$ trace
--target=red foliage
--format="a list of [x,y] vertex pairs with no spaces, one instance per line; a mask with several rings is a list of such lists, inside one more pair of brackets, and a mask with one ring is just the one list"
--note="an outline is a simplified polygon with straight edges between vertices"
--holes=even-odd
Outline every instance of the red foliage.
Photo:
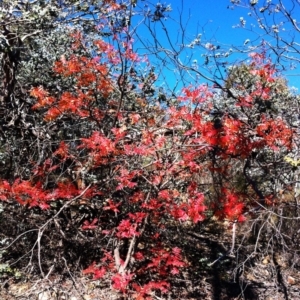
[[243,195],[234,192],[229,190],[230,189],[223,188],[222,191],[222,198],[221,198],[218,206],[219,206],[216,212],[216,216],[217,216],[222,219],[227,219],[231,221],[241,221],[245,220],[244,215],[243,217],[243,212],[245,208],[245,204],[243,200]]
[[83,274],[85,275],[89,274],[93,274],[93,279],[96,280],[103,278],[107,271],[106,268],[102,267],[98,268],[97,266],[96,268],[96,262],[93,262],[89,267],[82,271]]
[[121,291],[119,292],[125,293],[128,287],[129,283],[132,279],[134,275],[135,274],[122,274],[116,273],[118,274],[113,275],[111,279],[113,283],[112,285],[114,289]]
[[94,219],[90,222],[86,220],[85,222],[84,220],[83,226],[81,228],[84,230],[89,230],[96,229],[97,227],[98,219],[96,218]]

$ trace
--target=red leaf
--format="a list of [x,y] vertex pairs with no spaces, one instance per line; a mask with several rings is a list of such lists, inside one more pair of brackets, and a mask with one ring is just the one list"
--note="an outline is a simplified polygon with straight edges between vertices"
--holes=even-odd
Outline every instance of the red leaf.
[[69,152],[69,146],[63,141],[62,141],[59,146],[59,148],[52,154],[55,156],[59,156],[64,160],[65,160],[70,157]]
[[118,232],[116,234],[117,237],[122,238],[131,238],[134,236],[138,236],[141,234],[136,230],[137,228],[137,224],[135,223],[131,223],[130,220],[126,219],[121,221],[117,228]]
[[125,292],[127,288],[129,283],[135,274],[117,274],[115,275],[111,278],[113,283],[112,285],[113,287],[114,288],[124,293]]
[[121,202],[117,203],[115,203],[111,200],[109,199],[107,202],[108,205],[103,207],[103,210],[111,210],[116,213],[119,212],[118,206],[119,207],[121,204]]
[[95,265],[96,267],[96,262],[93,262],[91,265],[82,271],[83,275],[94,273],[94,272],[96,268]]
[[97,228],[97,225],[96,225],[98,221],[98,219],[96,218],[91,222],[87,221],[89,220],[84,221],[82,228],[81,226],[82,230],[91,230]]
[[96,280],[103,278],[107,271],[104,267],[99,268],[101,269],[97,269],[94,271],[94,275],[93,279]]
[[89,267],[82,271],[83,275],[91,274],[95,275],[93,277],[94,280],[97,280],[103,277],[106,273],[106,269],[103,267],[100,268],[96,267],[96,262],[93,262]]

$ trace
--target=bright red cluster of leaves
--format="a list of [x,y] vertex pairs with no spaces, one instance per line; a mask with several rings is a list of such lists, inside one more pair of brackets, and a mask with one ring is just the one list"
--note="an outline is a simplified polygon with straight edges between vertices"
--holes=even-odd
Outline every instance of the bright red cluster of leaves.
[[222,191],[222,197],[223,198],[219,199],[219,203],[215,203],[216,207],[216,216],[221,219],[226,219],[232,221],[237,221],[241,222],[245,220],[245,217],[243,216],[243,212],[245,208],[245,202],[244,195],[235,192],[225,188],[223,188]]
[[30,207],[39,207],[42,209],[46,209],[50,208],[49,202],[59,199],[70,199],[80,194],[80,192],[74,184],[70,182],[58,182],[56,188],[51,191],[43,189],[42,182],[33,183],[28,180],[22,180],[18,179],[12,184],[10,184],[6,181],[0,181],[0,199],[7,201],[11,200],[15,200],[22,205]]
[[280,118],[272,119],[266,117],[266,116],[262,115],[262,123],[257,126],[256,130],[257,134],[260,138],[263,145],[268,146],[271,150],[277,151],[284,147],[290,149],[292,148],[294,131]]

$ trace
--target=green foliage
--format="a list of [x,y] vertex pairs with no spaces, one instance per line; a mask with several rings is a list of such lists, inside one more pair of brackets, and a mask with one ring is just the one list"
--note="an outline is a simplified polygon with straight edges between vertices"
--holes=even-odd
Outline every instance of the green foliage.
[[[0,281],[3,278],[12,277],[18,280],[18,278],[19,280],[22,276],[21,272],[16,269],[11,268],[8,264],[4,263],[5,264],[0,263]],[[0,260],[2,255],[0,252]]]

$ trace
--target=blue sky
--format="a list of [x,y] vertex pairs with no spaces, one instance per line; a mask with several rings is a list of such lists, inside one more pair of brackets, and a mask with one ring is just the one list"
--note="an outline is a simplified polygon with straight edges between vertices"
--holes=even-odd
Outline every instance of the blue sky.
[[[160,3],[166,6],[170,4],[173,10],[166,13],[167,19],[162,21],[167,31],[163,30],[160,22],[148,22],[161,42],[161,46],[170,49],[169,37],[175,50],[179,50],[183,43],[186,47],[196,38],[198,34],[201,34],[201,44],[191,48],[185,47],[186,50],[182,51],[179,56],[182,63],[190,66],[196,62],[199,70],[209,77],[224,74],[224,70],[220,66],[220,72],[211,65],[205,65],[206,57],[211,55],[212,51],[205,48],[209,43],[220,48],[213,51],[221,55],[217,64],[224,63],[226,66],[247,60],[250,52],[255,51],[255,47],[261,44],[264,39],[274,44],[275,40],[265,35],[253,16],[248,15],[249,10],[242,7],[233,7],[229,0],[208,1],[200,0],[196,1],[188,0],[171,0]],[[176,85],[177,70],[169,64],[169,70],[167,65],[163,71],[164,77],[162,85],[167,84],[171,86]],[[149,32],[141,25],[138,33],[140,38],[149,46],[153,41]],[[146,1],[138,0],[138,8],[149,8],[153,13],[157,2],[153,1]],[[288,76],[289,85],[300,88],[298,76]],[[199,81],[205,82],[206,80],[193,76],[185,79],[193,84]],[[299,68],[292,70],[287,66],[286,75],[295,75],[300,73]],[[184,29],[185,41],[181,41],[182,31],[179,22],[180,12],[182,12],[181,17]],[[284,25],[286,29],[280,33],[286,36],[294,33],[288,25]],[[265,13],[260,15],[268,22],[271,18]],[[300,4],[294,14],[300,16]],[[266,1],[260,1],[258,5],[262,6]],[[138,45],[139,51],[143,52],[142,47]],[[242,23],[246,21],[244,28],[242,28]],[[283,3],[290,3],[287,0]],[[226,56],[229,50],[230,55]],[[168,38],[165,33],[168,32]],[[249,41],[244,45],[245,41]]]

